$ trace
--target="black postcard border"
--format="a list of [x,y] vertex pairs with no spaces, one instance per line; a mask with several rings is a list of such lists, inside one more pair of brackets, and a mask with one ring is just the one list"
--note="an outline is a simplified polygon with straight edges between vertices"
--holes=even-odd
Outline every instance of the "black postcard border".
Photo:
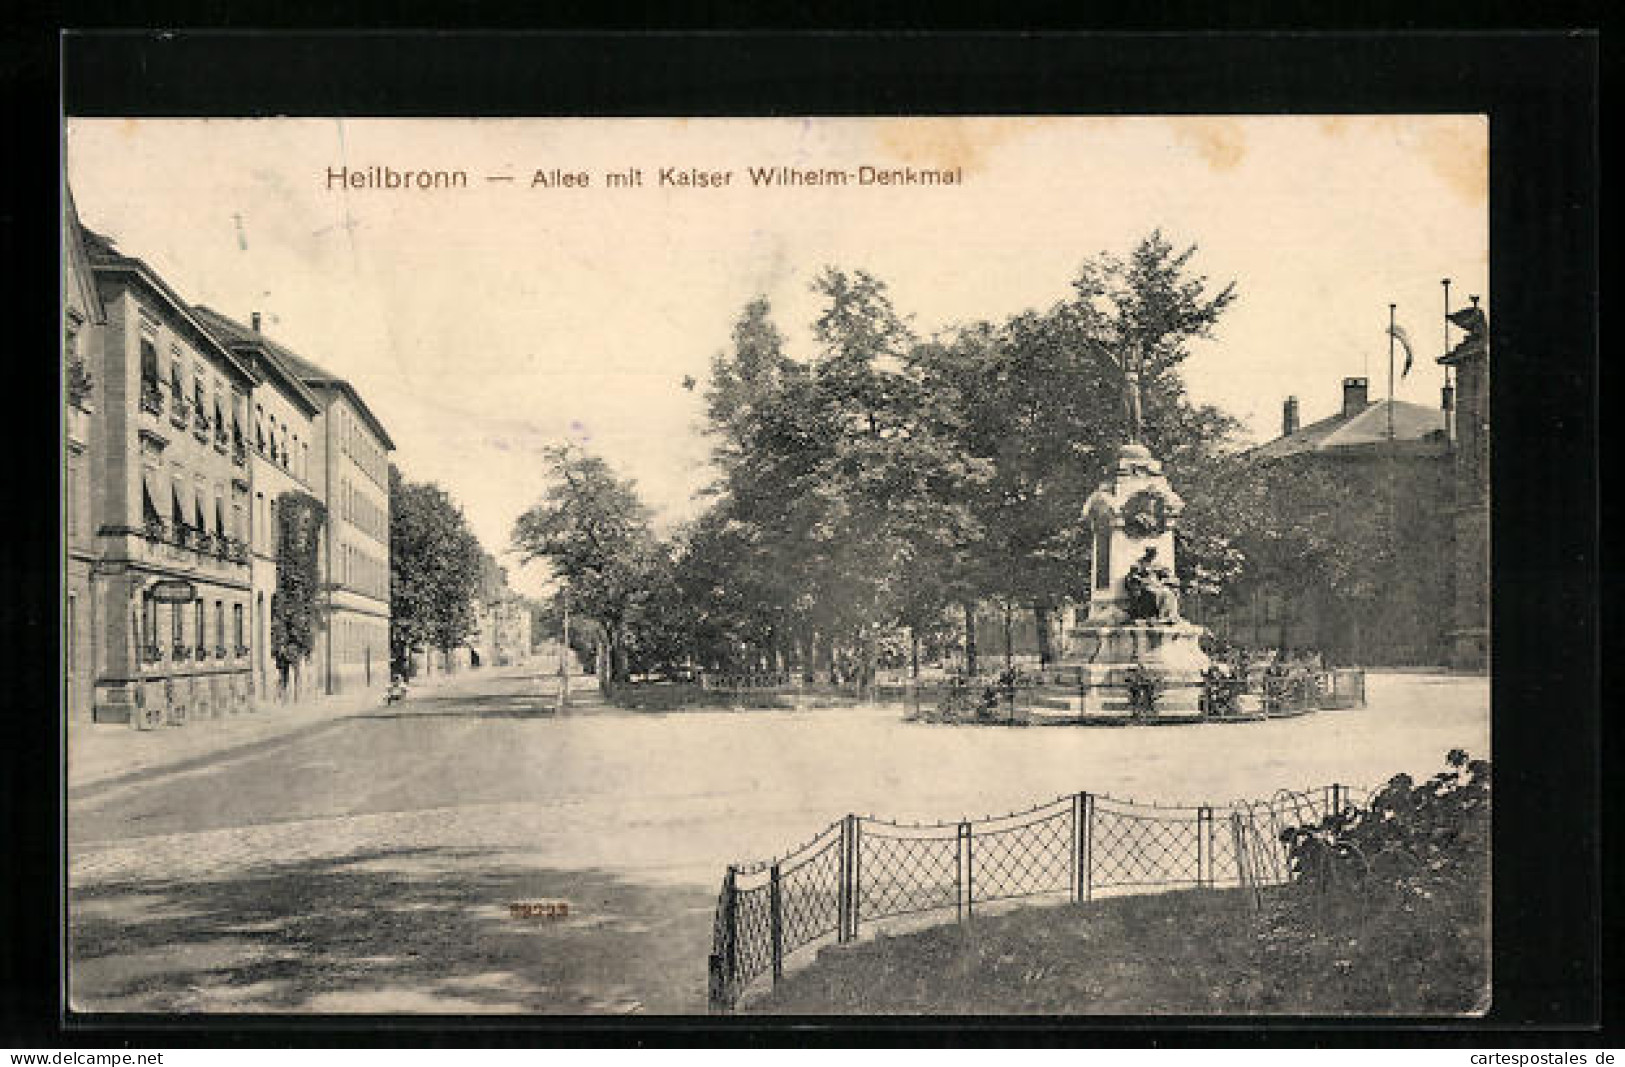
[[[1598,293],[1598,37],[1587,33],[1106,34],[916,33],[444,33],[225,30],[73,32],[12,52],[5,71],[25,102],[13,104],[12,218],[4,231],[21,273],[47,291],[20,305],[25,332],[11,365],[22,371],[29,410],[13,422],[21,486],[5,553],[3,615],[22,685],[3,727],[10,770],[0,809],[6,827],[5,946],[0,952],[0,1034],[15,1044],[209,1047],[225,1045],[830,1044],[1411,1045],[1596,1041],[1605,1008],[1600,978],[1604,900],[1602,870],[1599,589],[1622,593],[1617,567],[1600,568]],[[56,75],[68,115],[782,115],[1370,113],[1488,113],[1491,123],[1493,512],[1494,730],[1496,781],[1494,1008],[1485,1020],[1107,1019],[677,1019],[68,1016],[60,1014],[59,739],[56,623],[58,567],[54,390],[56,217],[50,166],[61,146]]]

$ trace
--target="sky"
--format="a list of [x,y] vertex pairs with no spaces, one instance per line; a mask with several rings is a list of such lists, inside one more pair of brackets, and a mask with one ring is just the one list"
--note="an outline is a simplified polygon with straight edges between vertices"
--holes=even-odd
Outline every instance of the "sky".
[[[1416,366],[1394,386],[1398,399],[1439,405],[1445,277],[1454,308],[1488,292],[1487,121],[1481,116],[1263,116],[1205,117],[834,119],[68,120],[64,153],[81,220],[154,268],[184,297],[244,322],[259,310],[268,335],[352,382],[390,432],[405,477],[438,483],[462,504],[479,538],[508,565],[516,589],[542,592],[547,571],[506,555],[514,521],[545,488],[541,449],[569,439],[601,454],[636,484],[664,527],[698,513],[709,469],[702,384],[745,303],[766,295],[791,356],[812,358],[813,279],[826,264],[875,273],[920,336],[1063,301],[1081,262],[1101,252],[1125,254],[1152,229],[1197,252],[1190,266],[1216,284],[1235,281],[1238,298],[1182,368],[1192,396],[1241,418],[1252,442],[1279,434],[1282,400],[1297,395],[1305,423],[1336,411],[1344,376],[1367,375],[1374,399],[1387,393],[1389,303],[1416,350]],[[364,188],[334,177],[373,169],[465,173],[463,188]],[[850,171],[846,186],[753,186],[747,168],[780,166]],[[859,185],[862,167],[954,170],[962,181],[940,186]],[[731,175],[727,184],[661,184],[661,169]],[[605,175],[639,169],[641,186],[610,188]],[[562,172],[587,175],[586,186],[536,182]]]

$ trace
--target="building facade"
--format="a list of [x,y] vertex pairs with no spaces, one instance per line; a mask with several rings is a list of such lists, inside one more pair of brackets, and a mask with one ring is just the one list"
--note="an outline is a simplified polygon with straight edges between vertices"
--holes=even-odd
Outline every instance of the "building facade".
[[90,474],[95,445],[96,376],[93,368],[100,369],[105,318],[70,191],[64,186],[61,308],[62,382],[62,411],[61,532],[64,552],[61,651],[64,706],[70,718],[85,720],[91,718],[94,687],[93,655],[95,622],[92,577],[97,549]]
[[324,583],[324,626],[318,646],[319,667],[328,693],[388,685],[390,654],[389,633],[390,603],[388,457],[394,444],[349,383],[336,379],[306,378],[324,405],[324,417],[318,441],[329,512]]
[[152,725],[248,710],[251,692],[250,567],[248,547],[250,477],[244,426],[253,377],[249,367],[214,338],[166,283],[141,260],[122,254],[104,237],[81,231],[106,324],[91,368],[99,397],[86,453],[96,530],[91,594],[95,629],[92,710],[94,720]]
[[1455,374],[1455,434],[1453,524],[1455,593],[1451,639],[1451,665],[1464,670],[1488,670],[1490,655],[1490,529],[1489,347],[1487,321],[1475,303],[1451,316],[1451,322],[1467,331],[1465,339],[1438,360]]
[[[270,373],[256,395],[270,452],[266,462],[268,480],[264,490],[270,538],[278,527],[271,507],[281,492],[306,490],[326,506],[318,568],[320,577],[315,648],[311,658],[308,685],[322,695],[386,686],[389,680],[389,517],[388,470],[392,439],[351,384],[264,335],[254,314],[248,327],[206,307],[195,311],[232,348],[260,353],[298,387],[280,391],[267,388],[279,375]],[[314,408],[304,415],[306,401]]]
[[[1268,504],[1281,529],[1317,530],[1326,553],[1343,559],[1347,566],[1328,565],[1317,581],[1304,581],[1288,560],[1260,559],[1260,565],[1213,601],[1187,601],[1188,614],[1227,642],[1255,648],[1313,649],[1337,662],[1370,665],[1436,665],[1448,662],[1448,632],[1454,588],[1452,529],[1448,517],[1451,495],[1452,451],[1445,408],[1435,409],[1400,401],[1370,401],[1365,378],[1346,378],[1339,411],[1307,425],[1301,424],[1297,397],[1283,402],[1282,435],[1248,452],[1247,459],[1270,490]],[[1326,573],[1344,572],[1341,589],[1324,581]],[[1268,545],[1253,545],[1251,551],[1267,553]]]
[[[283,665],[273,657],[271,618],[278,590],[279,509],[286,493],[307,493],[320,498],[312,482],[312,450],[322,410],[319,400],[277,353],[277,347],[261,334],[257,313],[246,327],[205,306],[192,309],[199,320],[251,368],[256,378],[247,428],[251,472],[250,535],[252,603],[253,690],[256,702],[263,704],[300,700],[318,693],[318,676],[312,656]],[[324,569],[324,550],[318,555],[318,571]]]

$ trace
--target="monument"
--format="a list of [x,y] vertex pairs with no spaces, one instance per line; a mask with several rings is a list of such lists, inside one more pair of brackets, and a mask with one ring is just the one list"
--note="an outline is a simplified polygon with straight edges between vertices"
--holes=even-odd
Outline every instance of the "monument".
[[1119,712],[1129,708],[1124,683],[1136,666],[1155,677],[1163,686],[1155,707],[1159,714],[1195,714],[1199,707],[1199,682],[1210,661],[1200,647],[1204,628],[1184,620],[1180,614],[1175,535],[1183,504],[1143,440],[1138,366],[1127,365],[1123,368],[1129,433],[1111,471],[1085,504],[1085,520],[1090,524],[1093,548],[1087,612],[1081,622],[1068,629],[1061,666],[1077,668],[1081,679],[1078,694],[1070,698],[1071,711]]

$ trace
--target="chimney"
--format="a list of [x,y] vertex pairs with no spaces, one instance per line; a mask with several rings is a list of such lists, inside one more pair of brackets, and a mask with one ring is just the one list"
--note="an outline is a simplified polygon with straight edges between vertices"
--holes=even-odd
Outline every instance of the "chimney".
[[261,331],[261,314],[257,311],[251,312],[251,324],[253,332],[257,334]]
[[1368,397],[1367,393],[1368,381],[1366,377],[1351,377],[1343,379],[1343,405],[1342,412],[1345,417],[1358,414],[1368,406]]
[[1288,396],[1283,403],[1282,426],[1282,436],[1289,436],[1297,432],[1300,427],[1298,399],[1294,396]]

